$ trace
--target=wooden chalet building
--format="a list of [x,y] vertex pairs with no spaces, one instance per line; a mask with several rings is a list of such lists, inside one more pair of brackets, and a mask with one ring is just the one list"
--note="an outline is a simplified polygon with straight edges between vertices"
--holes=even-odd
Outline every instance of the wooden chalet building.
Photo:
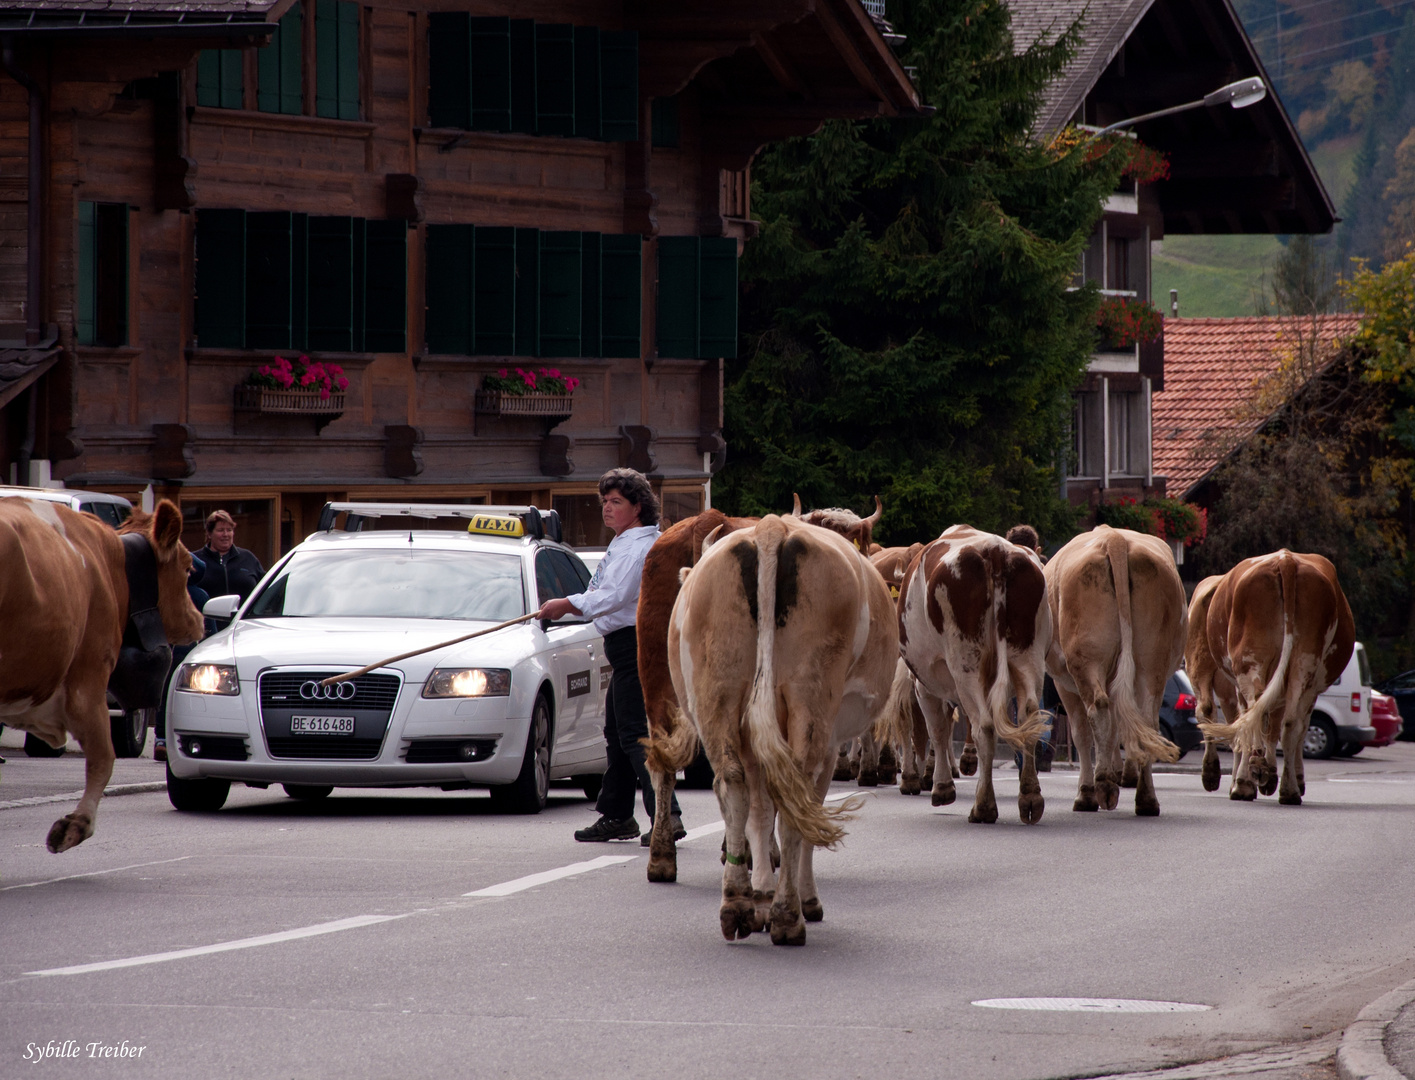
[[[224,506],[241,522],[238,540],[268,562],[308,532],[326,499],[528,502],[561,510],[570,542],[602,543],[594,482],[604,469],[626,463],[653,476],[672,519],[698,511],[710,497],[711,474],[722,465],[722,359],[736,354],[737,256],[752,234],[747,169],[767,142],[812,131],[826,118],[916,115],[919,97],[861,0],[374,0],[32,0],[0,7],[0,466],[24,483],[48,481],[136,496],[146,485],[181,502],[195,546],[205,512]],[[555,368],[582,381],[568,407],[530,415],[479,391],[484,376],[513,368]],[[301,356],[343,368],[344,393],[279,403],[241,386],[262,364]]]
[[[1151,301],[1150,245],[1169,234],[1328,233],[1336,222],[1334,207],[1278,97],[1270,91],[1264,100],[1246,108],[1200,108],[1141,123],[1131,128],[1143,143],[1162,152],[1169,161],[1169,177],[1146,184],[1129,183],[1110,198],[1077,275],[1099,285],[1104,295]],[[1046,89],[1036,132],[1046,138],[1072,123],[1098,129],[1129,118],[1199,100],[1218,88],[1254,75],[1270,81],[1229,0],[1004,0],[1011,11],[1017,47],[1054,38],[1085,12],[1082,44],[1070,66]],[[1166,493],[1166,477],[1155,474],[1151,395],[1164,387],[1164,337],[1149,345],[1094,355],[1076,399],[1065,494],[1078,506]],[[1163,311],[1168,298],[1155,298]]]

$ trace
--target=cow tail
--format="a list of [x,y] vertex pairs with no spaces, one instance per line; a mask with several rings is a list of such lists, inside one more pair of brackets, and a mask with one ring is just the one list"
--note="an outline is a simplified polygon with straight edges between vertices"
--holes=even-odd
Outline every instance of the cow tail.
[[666,708],[669,724],[665,727],[651,727],[649,735],[641,741],[645,747],[647,769],[651,771],[671,775],[691,764],[698,752],[699,741],[695,726],[684,718],[676,703],[668,702]]
[[747,735],[769,792],[783,821],[798,832],[806,843],[834,849],[846,835],[836,819],[843,816],[840,808],[823,806],[810,779],[805,774],[782,735],[778,719],[775,662],[777,568],[780,548],[788,534],[780,519],[767,516],[756,527],[758,562],[757,594],[758,632],[755,675],[746,711]]
[[1136,675],[1133,635],[1134,616],[1130,588],[1128,546],[1124,538],[1112,532],[1106,537],[1105,548],[1113,582],[1119,626],[1120,650],[1115,672],[1108,688],[1108,696],[1111,712],[1116,721],[1126,755],[1142,766],[1154,760],[1173,761],[1178,757],[1177,747],[1159,733],[1157,723],[1142,715],[1135,698],[1134,687]]
[[1285,550],[1280,554],[1278,562],[1278,580],[1283,602],[1283,640],[1279,660],[1271,678],[1258,699],[1233,722],[1224,724],[1201,723],[1200,727],[1206,736],[1229,742],[1235,751],[1255,751],[1261,747],[1263,730],[1266,718],[1274,707],[1286,694],[1289,668],[1295,640],[1296,620],[1297,565]]
[[875,725],[876,735],[887,739],[904,748],[909,747],[913,741],[914,723],[913,707],[914,687],[913,676],[903,658],[897,661],[895,674],[883,709]]
[[1024,703],[1020,698],[1016,701],[1018,716],[1013,720],[1009,708],[1014,696],[1009,661],[1008,647],[1003,630],[1007,600],[1004,579],[1000,578],[993,582],[994,591],[992,636],[994,641],[997,669],[988,692],[987,703],[995,734],[1018,751],[1023,751],[1042,737],[1048,726],[1048,714],[1036,709],[1025,717],[1020,714]]

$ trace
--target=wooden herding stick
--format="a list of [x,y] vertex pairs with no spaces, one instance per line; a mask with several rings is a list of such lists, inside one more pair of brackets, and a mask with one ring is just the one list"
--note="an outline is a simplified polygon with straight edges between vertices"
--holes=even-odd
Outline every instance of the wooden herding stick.
[[537,611],[466,635],[390,657],[350,672],[337,675],[322,680],[321,686],[328,686],[353,679],[385,666],[420,654],[439,649],[482,636],[531,620],[538,615]]

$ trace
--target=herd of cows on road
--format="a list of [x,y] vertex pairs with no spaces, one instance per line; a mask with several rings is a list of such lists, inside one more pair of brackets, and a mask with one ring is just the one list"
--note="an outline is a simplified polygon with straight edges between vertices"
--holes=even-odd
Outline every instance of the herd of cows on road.
[[[1044,816],[1035,750],[1051,719],[1041,707],[1043,675],[1051,675],[1071,725],[1081,764],[1076,811],[1114,810],[1125,773],[1135,781],[1137,815],[1159,814],[1150,765],[1176,756],[1156,720],[1165,684],[1182,659],[1195,686],[1206,744],[1202,780],[1210,792],[1219,786],[1217,742],[1228,742],[1236,753],[1229,797],[1246,801],[1277,792],[1281,803],[1300,805],[1304,791],[1301,747],[1315,697],[1339,677],[1355,647],[1352,615],[1331,564],[1321,556],[1276,551],[1201,582],[1188,605],[1170,548],[1156,537],[1103,526],[1074,538],[1044,564],[1034,550],[963,524],[929,543],[881,550],[871,536],[881,510],[866,518],[841,510],[803,512],[736,519],[711,510],[667,528],[646,557],[638,609],[639,667],[649,718],[648,760],[657,799],[648,871],[650,881],[674,881],[678,870],[669,810],[675,775],[705,749],[726,826],[720,923],[728,940],[768,929],[775,944],[804,944],[807,922],[824,918],[812,866],[813,850],[838,844],[855,801],[825,805],[840,745],[895,746],[903,766],[902,792],[916,795],[931,742],[933,805],[953,802],[958,771],[979,773],[969,822],[997,822],[992,770],[998,738],[1022,756],[1018,813],[1030,825]],[[0,500],[0,718],[58,745],[71,733],[86,756],[86,785],[77,809],[53,824],[47,847],[61,853],[87,838],[114,760],[105,692],[115,669],[155,671],[166,647],[198,640],[203,626],[184,588],[191,557],[180,542],[181,513],[165,499],[115,532],[89,515],[18,499]],[[954,761],[952,731],[957,718],[970,728],[964,757]],[[1227,722],[1213,720],[1215,698]]]

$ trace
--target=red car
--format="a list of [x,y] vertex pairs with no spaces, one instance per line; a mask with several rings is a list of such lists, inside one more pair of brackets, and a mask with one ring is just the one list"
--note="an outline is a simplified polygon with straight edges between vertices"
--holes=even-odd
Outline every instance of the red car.
[[1394,697],[1372,690],[1371,699],[1371,721],[1376,730],[1376,737],[1362,744],[1363,747],[1382,747],[1390,745],[1403,731],[1403,723]]

